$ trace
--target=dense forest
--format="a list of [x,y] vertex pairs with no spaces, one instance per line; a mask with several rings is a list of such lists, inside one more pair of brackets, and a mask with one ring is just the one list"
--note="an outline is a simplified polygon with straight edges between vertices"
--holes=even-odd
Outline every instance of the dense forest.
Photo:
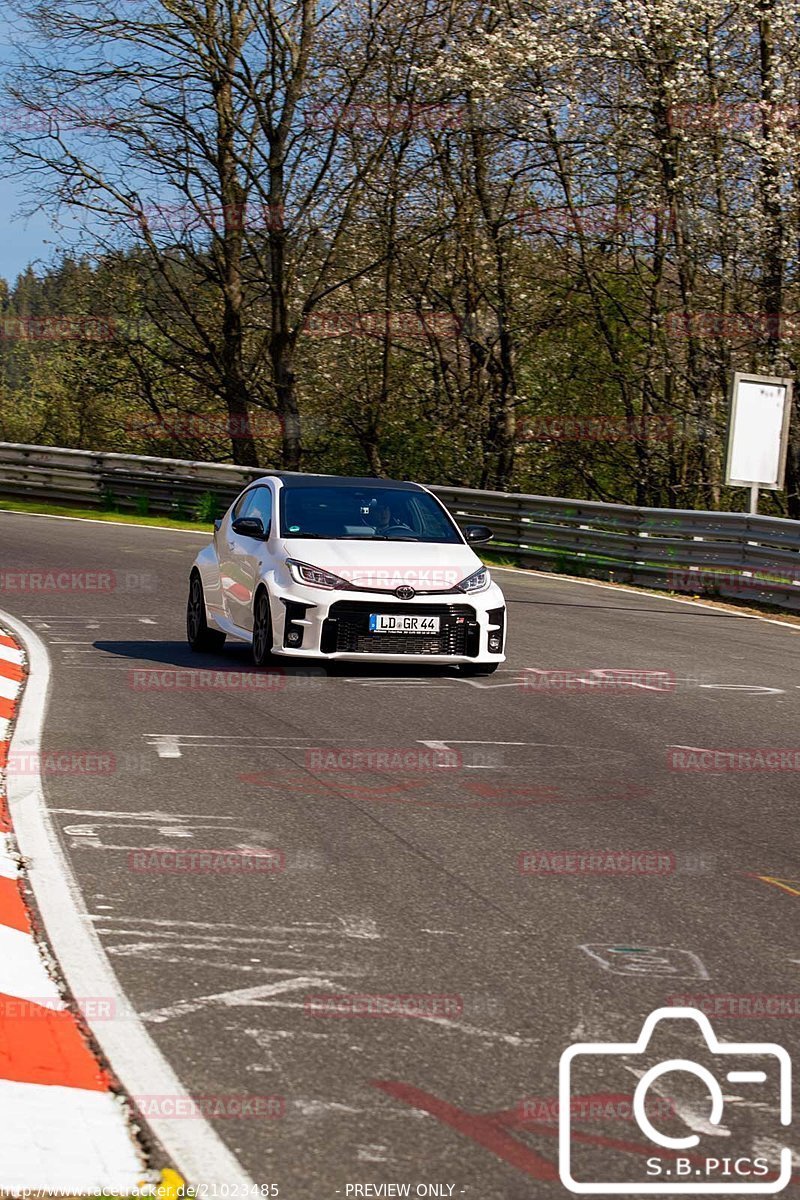
[[[25,54],[5,81],[4,155],[25,180],[30,203],[81,224],[80,240],[56,262],[1,285],[0,439],[287,468],[410,477],[425,481],[674,507],[745,508],[746,494],[723,486],[729,385],[735,369],[795,377],[800,179],[800,24],[797,7],[778,0],[590,0],[578,8],[563,0],[507,0],[499,8],[472,0],[350,0],[325,7],[308,0],[69,0],[25,9]],[[785,491],[763,499],[762,510],[800,517],[800,434],[794,421]]]

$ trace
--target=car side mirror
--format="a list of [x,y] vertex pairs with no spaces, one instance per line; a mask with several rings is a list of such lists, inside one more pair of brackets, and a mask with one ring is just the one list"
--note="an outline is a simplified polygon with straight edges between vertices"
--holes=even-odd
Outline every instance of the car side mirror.
[[235,519],[232,523],[232,530],[238,535],[261,540],[265,540],[265,533],[262,520],[258,517],[243,517]]
[[482,525],[472,525],[464,527],[464,532],[467,542],[472,543],[484,543],[493,539],[493,532],[488,526]]

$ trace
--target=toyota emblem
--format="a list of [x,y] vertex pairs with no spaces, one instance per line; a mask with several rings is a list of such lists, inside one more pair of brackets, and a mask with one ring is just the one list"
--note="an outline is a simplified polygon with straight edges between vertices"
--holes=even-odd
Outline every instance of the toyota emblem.
[[402,600],[411,600],[416,594],[415,589],[407,585],[403,585],[395,588],[395,595]]

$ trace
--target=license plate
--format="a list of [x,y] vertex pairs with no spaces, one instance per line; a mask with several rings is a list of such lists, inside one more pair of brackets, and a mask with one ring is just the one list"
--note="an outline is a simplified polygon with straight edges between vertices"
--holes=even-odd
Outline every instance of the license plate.
[[440,629],[440,617],[434,616],[395,614],[369,614],[369,631],[376,633],[419,634],[438,634]]

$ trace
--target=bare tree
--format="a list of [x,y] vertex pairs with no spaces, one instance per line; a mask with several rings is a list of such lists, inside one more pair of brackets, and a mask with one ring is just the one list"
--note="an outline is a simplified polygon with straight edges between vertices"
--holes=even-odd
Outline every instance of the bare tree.
[[282,425],[284,466],[298,468],[301,454],[301,428],[293,363],[297,337],[312,309],[348,279],[340,260],[357,199],[386,139],[379,136],[355,170],[352,158],[340,153],[342,127],[379,52],[378,7],[321,6],[316,0],[213,0],[95,0],[58,4],[43,0],[29,16],[38,37],[9,84],[9,94],[23,119],[9,146],[15,165],[37,184],[37,201],[82,213],[95,246],[106,252],[135,244],[156,282],[137,298],[143,320],[129,346],[141,369],[148,359],[184,376],[224,403],[230,422],[234,461],[255,466],[258,454],[249,416],[253,406],[274,410]]

